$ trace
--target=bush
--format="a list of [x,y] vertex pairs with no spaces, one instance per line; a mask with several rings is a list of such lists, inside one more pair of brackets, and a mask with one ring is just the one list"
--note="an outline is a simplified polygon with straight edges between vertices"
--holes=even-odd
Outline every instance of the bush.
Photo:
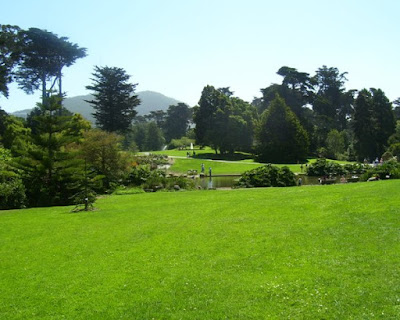
[[168,149],[188,148],[189,148],[191,144],[195,145],[195,140],[187,137],[183,137],[179,139],[172,139],[170,143],[168,145]]
[[141,185],[151,176],[151,172],[149,167],[147,166],[135,166],[137,167],[133,167],[128,177],[127,182],[128,185],[140,186]]
[[307,175],[312,176],[327,176],[331,175],[334,176],[338,175],[342,175],[346,173],[346,169],[341,165],[335,162],[329,161],[325,159],[316,159],[318,160],[314,163],[308,166],[307,171]]
[[169,163],[168,161],[168,157],[167,155],[149,154],[151,155],[135,156],[134,159],[135,163],[136,161],[136,165],[148,165],[155,168],[159,165],[164,165]]
[[346,173],[351,174],[361,174],[365,172],[369,167],[370,166],[359,163],[354,163],[356,164],[346,164],[343,166],[346,172]]
[[397,162],[393,160],[384,163],[375,167],[370,168],[362,175],[361,180],[366,181],[370,178],[373,177],[379,177],[379,179],[387,179],[388,176],[392,179],[400,179],[400,163]]
[[[164,171],[157,170],[153,171],[152,170],[150,175],[142,185],[143,189],[147,189],[155,191],[163,189],[171,190],[180,189],[194,189],[194,182],[192,179],[188,179],[183,177],[167,177]],[[180,188],[176,188],[177,185]]]
[[9,209],[14,209],[21,208],[25,207],[26,200],[25,187],[20,179],[13,179],[6,182],[0,183],[0,210]]
[[397,162],[398,160],[400,163],[400,143],[396,143],[391,145],[390,146],[388,150],[393,156],[397,158]]
[[239,180],[237,186],[240,187],[244,187],[248,188],[253,187],[283,187],[292,186],[296,185],[295,176],[293,172],[291,172],[289,168],[285,166],[281,168],[276,167],[269,164],[265,166],[257,168],[244,172],[242,176]]

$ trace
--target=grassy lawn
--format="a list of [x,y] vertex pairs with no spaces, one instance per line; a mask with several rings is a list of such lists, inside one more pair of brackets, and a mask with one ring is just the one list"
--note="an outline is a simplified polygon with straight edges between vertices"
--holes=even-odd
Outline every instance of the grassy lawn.
[[399,200],[400,180],[369,183],[305,187],[139,194],[111,196],[98,200],[96,212],[72,214],[69,207],[60,207],[5,211],[0,211],[0,319],[218,319],[369,319],[373,318],[396,319],[400,318],[400,211]]
[[175,158],[174,163],[169,170],[170,171],[176,173],[187,173],[188,169],[189,170],[197,169],[200,174],[201,170],[201,164],[204,163],[205,167],[205,172],[207,175],[210,166],[214,175],[225,174],[241,174],[245,171],[261,166],[262,164],[251,163],[235,162],[226,162],[210,160],[200,159],[193,159],[191,158],[187,159]]
[[[176,150],[153,151],[150,153],[159,154],[163,154],[172,157],[184,157],[175,159],[170,171],[174,173],[183,174],[190,170],[196,169],[200,172],[202,163],[204,163],[206,168],[206,173],[208,173],[208,168],[211,167],[214,174],[241,174],[245,171],[264,165],[256,162],[252,159],[250,154],[240,153],[236,153],[232,156],[226,155],[215,155],[215,152],[211,148],[207,147],[203,149],[193,149],[196,153],[195,157],[186,158],[188,151],[192,155],[192,150]],[[288,166],[292,172],[297,173],[305,172],[305,165],[303,165],[303,170],[301,170],[301,164],[273,164],[279,167]],[[342,164],[353,163],[347,161],[329,160]],[[315,158],[308,159],[308,164],[315,162]],[[218,160],[213,162],[211,159]]]

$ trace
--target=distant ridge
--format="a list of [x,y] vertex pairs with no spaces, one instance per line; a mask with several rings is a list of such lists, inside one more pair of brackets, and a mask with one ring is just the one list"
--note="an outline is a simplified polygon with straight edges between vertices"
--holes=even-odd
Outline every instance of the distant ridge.
[[[150,113],[151,111],[162,110],[166,111],[170,105],[174,105],[182,101],[180,101],[166,96],[160,93],[152,91],[142,91],[137,93],[138,96],[142,103],[135,109],[138,111],[138,115],[144,115]],[[94,97],[91,95],[84,95],[82,96],[77,96],[64,99],[64,107],[70,111],[74,113],[79,113],[85,118],[93,123],[94,123],[94,119],[92,115],[94,111],[93,107],[88,103],[84,100],[90,100]],[[25,109],[11,113],[12,115],[24,118],[26,118],[32,109]]]

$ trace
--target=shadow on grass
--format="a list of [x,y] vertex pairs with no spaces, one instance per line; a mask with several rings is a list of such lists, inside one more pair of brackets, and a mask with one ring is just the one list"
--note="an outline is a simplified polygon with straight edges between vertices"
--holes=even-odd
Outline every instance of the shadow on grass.
[[199,159],[205,159],[218,160],[235,161],[239,161],[252,159],[255,157],[250,154],[241,153],[227,154],[204,153],[203,153],[201,154],[197,154],[192,158]]

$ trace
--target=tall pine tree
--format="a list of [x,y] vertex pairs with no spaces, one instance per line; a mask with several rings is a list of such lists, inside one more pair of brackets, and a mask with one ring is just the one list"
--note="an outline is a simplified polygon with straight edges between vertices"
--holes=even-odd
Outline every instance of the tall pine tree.
[[72,203],[72,197],[79,189],[84,176],[83,169],[83,162],[77,156],[76,152],[69,150],[68,146],[79,140],[79,136],[72,133],[69,129],[71,126],[72,116],[60,116],[61,102],[59,96],[53,96],[46,99],[45,104],[40,104],[41,114],[36,117],[37,129],[36,133],[32,137],[32,144],[29,150],[22,152],[21,156],[17,159],[17,167],[22,170],[22,177],[27,190],[27,195],[31,206],[63,205]]
[[86,87],[88,89],[94,91],[94,99],[87,102],[93,105],[95,112],[93,115],[96,120],[96,125],[103,130],[110,132],[126,132],[131,124],[133,119],[137,113],[135,109],[140,103],[138,96],[134,94],[137,84],[128,83],[130,76],[126,74],[125,69],[114,67],[100,67],[96,66],[93,75],[93,84]]
[[305,160],[307,156],[309,145],[309,141],[307,133],[301,125],[297,117],[290,109],[278,94],[271,103],[269,108],[262,114],[260,124],[257,135],[258,145],[258,156],[261,162],[284,163],[290,163]]
[[395,120],[391,104],[381,89],[372,89],[368,90],[364,89],[360,91],[355,103],[353,125],[354,134],[356,139],[355,148],[357,152],[358,158],[361,162],[364,159],[371,161],[376,158],[380,158],[384,152],[388,138],[395,132]]

